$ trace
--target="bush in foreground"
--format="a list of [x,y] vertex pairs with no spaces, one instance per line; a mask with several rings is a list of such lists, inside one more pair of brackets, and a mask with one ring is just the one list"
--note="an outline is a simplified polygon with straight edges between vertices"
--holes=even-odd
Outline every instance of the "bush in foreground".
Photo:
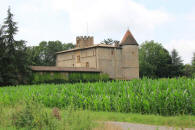
[[[27,102],[23,102],[19,104],[12,106],[0,106],[0,129],[10,129],[15,130],[19,129],[30,130],[91,130],[95,127],[95,123],[92,120],[92,119],[86,111],[84,111],[72,109],[72,107],[68,107],[64,113],[62,114],[59,109],[55,108],[51,109],[48,109],[41,104],[33,101],[29,101]],[[58,116],[56,116],[56,113],[58,113]]]

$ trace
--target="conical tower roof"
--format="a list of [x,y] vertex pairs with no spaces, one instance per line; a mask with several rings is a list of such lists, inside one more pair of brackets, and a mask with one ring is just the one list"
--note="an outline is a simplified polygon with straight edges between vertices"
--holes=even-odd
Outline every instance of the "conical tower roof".
[[131,33],[129,29],[128,29],[125,34],[122,40],[121,39],[120,45],[138,45],[137,41],[135,39]]

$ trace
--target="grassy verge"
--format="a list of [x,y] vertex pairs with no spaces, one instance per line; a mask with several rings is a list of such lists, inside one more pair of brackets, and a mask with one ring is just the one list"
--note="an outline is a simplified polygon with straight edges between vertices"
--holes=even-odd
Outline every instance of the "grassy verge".
[[57,108],[47,108],[42,105],[35,102],[24,102],[26,103],[15,104],[17,105],[4,106],[0,104],[0,130],[19,130],[17,129],[24,130],[92,130],[92,129],[97,127],[96,122],[94,122],[88,112],[84,110],[76,110],[71,107],[69,107],[65,110],[61,110]]
[[107,112],[91,112],[91,111],[89,112],[93,119],[101,121],[111,121],[128,122],[132,123],[149,124],[153,125],[170,126],[174,127],[189,128],[195,128],[195,116],[186,115],[176,116],[168,116],[150,115],[143,115],[139,114],[125,113]]
[[52,130],[61,130],[65,129],[78,130],[78,129],[83,130],[94,130],[94,128],[98,128],[98,130],[102,130],[106,129],[102,127],[100,123],[100,126],[98,126],[97,121],[114,121],[125,122],[145,124],[157,125],[168,126],[183,128],[195,128],[195,116],[182,115],[180,116],[167,116],[149,115],[145,115],[128,113],[106,112],[98,112],[82,110],[76,110],[70,107],[66,109],[48,108],[36,102],[28,101],[30,102],[25,102],[19,103],[15,105],[9,105],[3,106],[5,105],[0,104],[0,130],[15,130],[19,129],[24,130],[28,129],[29,130],[33,129],[34,130],[45,130],[43,129]]

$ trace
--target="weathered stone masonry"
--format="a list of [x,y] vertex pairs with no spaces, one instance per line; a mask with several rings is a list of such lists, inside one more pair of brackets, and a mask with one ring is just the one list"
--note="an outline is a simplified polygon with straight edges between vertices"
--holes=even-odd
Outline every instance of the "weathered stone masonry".
[[56,67],[80,68],[93,69],[98,70],[104,73],[106,73],[113,79],[123,79],[128,80],[136,78],[139,78],[139,73],[138,44],[129,30],[128,29],[118,47],[113,45],[98,44],[94,45],[94,41],[93,37],[87,36],[82,37],[82,36],[76,38],[76,48],[69,50],[58,52],[57,53],[56,63]]

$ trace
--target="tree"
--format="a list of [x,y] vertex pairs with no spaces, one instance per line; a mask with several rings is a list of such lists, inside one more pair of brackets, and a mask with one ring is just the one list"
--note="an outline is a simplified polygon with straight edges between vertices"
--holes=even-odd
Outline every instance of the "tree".
[[112,38],[108,38],[106,39],[105,39],[101,42],[102,44],[111,45],[113,44],[114,40],[110,39]]
[[28,83],[30,79],[30,74],[31,72],[29,67],[30,63],[30,61],[28,59],[28,55],[27,50],[26,41],[22,40],[18,41],[16,41],[15,44],[15,50],[16,48],[15,54],[16,62],[16,66],[18,70],[18,74],[16,75],[20,76],[18,78],[18,82],[24,84]]
[[101,43],[102,44],[111,45],[115,44],[116,46],[120,43],[119,42],[118,40],[114,40],[110,38],[106,38],[108,39],[104,39]]
[[10,84],[14,85],[18,83],[17,80],[17,69],[15,65],[16,63],[15,53],[14,42],[15,44],[14,36],[18,30],[16,24],[17,23],[13,21],[13,15],[10,10],[10,7],[7,12],[7,19],[6,17],[4,23],[3,27],[4,31],[2,35],[3,35],[4,42],[4,47],[3,51],[4,51],[2,56],[1,63],[1,71],[3,79],[3,83],[4,85],[8,85]]
[[183,60],[182,62],[180,55],[179,57],[177,50],[176,52],[176,49],[173,49],[171,53],[172,63],[174,65],[182,65],[183,63],[182,64]]
[[182,58],[179,56],[177,51],[175,50],[177,49],[173,49],[171,53],[172,64],[171,75],[173,77],[178,76],[182,76],[183,74],[183,69],[184,67],[182,62],[184,62],[180,59]]
[[40,66],[54,66],[56,62],[56,52],[70,49],[76,47],[71,43],[66,44],[62,44],[62,42],[58,41],[51,41],[45,42],[47,41],[42,41],[38,46],[28,47],[27,51],[29,56],[28,57],[31,62],[31,65]]
[[1,69],[0,78],[0,85],[14,85],[25,82],[24,81],[24,78],[23,78],[27,71],[28,63],[26,60],[27,58],[26,59],[25,47],[26,49],[25,42],[23,41],[16,41],[14,38],[18,30],[18,27],[16,26],[16,22],[13,21],[13,15],[11,12],[10,8],[8,8],[7,14],[8,14],[6,18],[5,19],[4,23],[1,28],[0,35],[0,44],[1,48],[0,55],[0,71]]
[[194,74],[195,72],[195,52],[193,53],[192,62],[192,70]]
[[146,41],[140,46],[139,53],[139,57],[140,71],[140,75],[141,77],[145,76],[150,77],[168,77],[170,76],[171,62],[171,56],[170,56],[168,51],[160,44],[153,41]]
[[185,66],[184,64],[184,76],[188,77],[192,77],[192,66],[190,64],[186,64]]
[[[4,36],[3,37],[4,31],[4,29],[1,25],[0,27],[0,49],[1,47],[0,52],[0,69],[3,69],[3,63],[2,65],[3,61],[5,47]],[[3,75],[1,74],[3,74],[1,70],[0,73],[0,84],[3,84]]]

